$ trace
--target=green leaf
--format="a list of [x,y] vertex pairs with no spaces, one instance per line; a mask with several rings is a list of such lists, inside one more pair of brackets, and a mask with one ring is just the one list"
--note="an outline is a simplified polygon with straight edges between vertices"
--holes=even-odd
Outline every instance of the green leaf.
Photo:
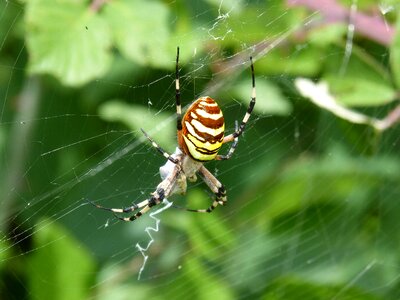
[[343,56],[342,49],[330,57],[326,62],[326,68],[324,78],[328,83],[330,91],[338,102],[348,106],[376,106],[389,103],[396,98],[396,92],[391,83],[389,74],[375,59],[356,46],[353,46],[352,54],[347,64],[343,60]]
[[392,43],[390,49],[390,60],[392,71],[394,76],[394,80],[398,88],[400,88],[400,12],[399,12],[397,17],[396,32]]
[[[114,100],[106,103],[99,108],[99,113],[102,118],[108,121],[119,121],[123,123],[132,130],[136,131],[142,128],[162,147],[166,150],[173,150],[176,145],[176,139],[175,135],[176,131],[176,123],[175,114],[161,113],[141,105],[127,104],[118,100]],[[142,136],[141,131],[138,135]]]
[[325,55],[323,50],[321,48],[308,43],[306,43],[297,45],[291,49],[276,47],[272,49],[261,59],[256,62],[258,72],[269,74],[282,74],[308,76],[318,76],[322,66],[321,61],[315,58]]
[[109,51],[111,44],[111,36],[106,23],[92,11],[84,1],[52,0],[32,0],[27,3],[25,19],[27,46],[30,55],[29,66],[29,71],[34,74],[48,73],[56,77],[64,84],[74,86],[82,85],[105,74],[111,64],[111,55]]
[[[224,253],[234,246],[235,242],[235,237],[229,229],[229,225],[222,221],[219,215],[223,210],[217,209],[213,214],[200,214],[197,218],[189,217],[189,223],[185,230],[186,230],[197,256],[201,256],[209,260],[216,262],[219,260]],[[190,190],[186,196],[187,204],[186,206],[192,208],[208,208],[212,200],[208,194],[204,192],[200,192],[199,190]]]
[[347,27],[345,24],[341,24],[330,24],[326,26],[315,27],[312,31],[311,29],[309,36],[308,34],[308,39],[311,44],[319,46],[326,46],[334,43],[338,43],[342,40],[345,35],[347,31]]
[[[256,82],[257,100],[254,110],[256,113],[263,114],[273,114],[278,115],[285,116],[290,114],[292,110],[292,106],[290,102],[286,99],[277,86],[271,82],[264,79],[260,77],[261,78],[256,78]],[[243,103],[247,105],[250,98],[251,92],[251,87],[249,84],[248,80],[244,80],[235,85],[233,91],[234,95]]]
[[[1,43],[0,49],[4,50],[3,46],[8,43],[8,39],[13,39],[13,35],[17,35],[20,28],[19,23],[21,12],[21,7],[18,5],[13,5],[7,1],[1,1],[0,6],[0,39]],[[16,53],[7,53],[7,51],[2,51],[1,60],[8,56],[15,57],[11,55]]]
[[[111,280],[120,274],[126,274],[127,270],[125,264],[116,264],[113,262],[105,265],[99,272],[97,278],[97,293],[94,299],[99,300],[108,300],[145,299],[150,299],[159,300],[164,299],[160,293],[153,288],[151,284],[146,284],[142,281],[136,280],[136,274],[130,271],[126,276],[127,280]],[[103,283],[107,281],[107,285]]]
[[0,240],[0,274],[1,276],[3,272],[7,265],[8,260],[12,255],[11,245],[8,242],[6,238],[2,236]]
[[[217,299],[221,300],[228,299],[233,299],[235,298],[232,291],[229,287],[227,283],[223,281],[221,277],[216,276],[207,272],[206,264],[205,264],[196,257],[188,256],[182,267],[182,275],[193,288],[189,290],[193,293],[191,297],[195,299],[205,300],[212,299]],[[165,299],[171,298],[176,299],[176,295],[171,294],[170,297],[165,297]]]
[[360,78],[338,77],[332,77],[329,81],[332,88],[332,92],[339,102],[347,106],[377,106],[389,103],[396,98],[396,91],[388,84]]
[[123,55],[141,65],[150,65],[158,67],[167,67],[173,64],[176,45],[168,52],[169,32],[169,19],[167,7],[162,3],[153,1],[125,0],[119,1],[110,1],[104,9],[105,15],[112,29],[117,47]]
[[[187,7],[185,2],[177,2],[173,12],[180,16],[179,17],[174,24],[173,33],[168,42],[169,48],[174,50],[170,52],[174,59],[176,52],[176,47],[179,46],[181,50],[180,53],[180,62],[182,66],[185,66],[185,61],[192,61],[196,56],[200,54],[208,45],[203,41],[209,39],[209,33],[204,28],[204,19],[200,22],[194,21],[192,15],[188,12]],[[207,53],[209,51],[206,49]]]
[[[288,10],[284,2],[280,0],[269,0],[257,6],[254,2],[250,4],[245,1],[222,1],[218,6],[220,16],[216,20],[208,31],[213,38],[218,39],[220,43],[229,44],[241,49],[242,47],[238,41],[247,44],[252,44],[264,39],[269,40],[274,40],[285,35],[290,31],[289,28],[294,28],[302,24],[302,16],[294,9]],[[206,1],[215,3],[218,1],[212,0]],[[259,14],[262,10],[262,15]]]
[[95,266],[91,257],[78,241],[73,238],[64,228],[50,220],[44,219],[39,222],[33,236],[34,249],[38,249],[40,251],[34,251],[27,265],[29,267],[28,278],[31,298],[44,300],[48,299],[54,300],[87,299],[91,282],[93,277]]
[[268,273],[263,276],[254,275],[263,273],[267,265],[266,262],[270,260],[273,261],[276,257],[276,250],[280,248],[282,245],[280,241],[271,236],[268,236],[260,226],[243,226],[240,231],[235,233],[240,245],[231,248],[226,252],[232,253],[228,259],[224,261],[224,270],[226,270],[228,279],[231,285],[241,288],[252,289],[256,289],[276,276],[278,271],[271,268]]
[[311,300],[334,299],[355,299],[374,300],[383,299],[378,296],[376,296],[370,291],[364,291],[356,287],[347,285],[339,286],[320,285],[311,283],[306,281],[301,278],[287,276],[279,279],[269,285],[264,295],[261,299],[266,300],[291,300],[304,299]]
[[226,0],[222,2],[218,0],[206,0],[204,1],[218,8],[219,10],[219,14],[226,13],[229,15],[234,14],[232,15],[237,15],[238,13],[243,11],[244,4],[243,1],[231,0]]
[[[376,157],[374,159],[360,158],[353,158],[344,153],[339,149],[333,149],[326,157],[316,160],[308,158],[304,158],[296,161],[292,164],[288,164],[284,170],[278,175],[274,174],[274,179],[275,185],[272,187],[264,184],[260,185],[260,190],[253,191],[257,195],[268,195],[268,204],[264,205],[265,210],[265,214],[261,214],[263,219],[271,219],[301,210],[306,205],[311,205],[317,203],[342,203],[343,199],[347,199],[351,204],[356,206],[364,204],[353,200],[351,203],[348,199],[353,198],[362,199],[381,184],[387,182],[391,179],[396,180],[400,177],[399,160],[394,158]],[[259,211],[260,204],[255,201],[251,204]],[[321,189],[320,187],[329,186],[329,189]],[[265,202],[265,198],[260,198],[259,201]]]

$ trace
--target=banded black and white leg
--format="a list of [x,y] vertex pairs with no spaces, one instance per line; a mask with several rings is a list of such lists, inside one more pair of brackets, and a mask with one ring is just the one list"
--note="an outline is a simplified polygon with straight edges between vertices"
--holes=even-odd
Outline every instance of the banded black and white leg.
[[[157,188],[157,189],[154,193],[153,191],[151,198],[141,202],[136,206],[140,206],[140,204],[144,203],[141,210],[135,214],[129,217],[121,217],[117,215],[118,211],[115,211],[115,209],[111,209],[112,212],[114,212],[114,216],[120,220],[128,222],[134,221],[140,217],[148,211],[154,206],[159,204],[164,200],[165,196],[165,190],[162,188]],[[125,212],[127,211],[122,211]]]
[[[162,202],[165,197],[165,191],[161,188],[153,192],[151,198],[145,200],[137,204],[134,203],[133,205],[125,208],[110,208],[99,205],[90,201],[89,202],[96,207],[108,211],[113,212],[115,217],[121,220],[126,221],[132,221],[138,218],[148,211],[152,207]],[[116,214],[123,213],[129,213],[133,212],[138,209],[142,209],[134,215],[130,217],[121,217]]]
[[[134,203],[133,205],[125,208],[110,208],[99,205],[91,201],[87,201],[96,207],[108,211],[113,212],[116,218],[123,221],[130,222],[136,220],[149,211],[151,207],[155,206],[163,202],[164,199],[169,196],[175,184],[177,176],[179,169],[178,164],[163,182],[162,181],[157,187],[156,191],[152,193],[151,197],[137,204]],[[136,211],[136,210],[141,209],[137,213],[129,217],[121,217],[116,214],[129,213]]]
[[211,206],[206,209],[185,209],[188,211],[202,213],[209,213],[213,211],[218,205],[225,205],[227,201],[226,192],[226,190],[222,183],[209,171],[203,166],[201,166],[200,170],[199,168],[199,173],[203,180],[210,189],[214,194],[215,198]]
[[[227,155],[217,155],[215,159],[218,160],[226,160],[230,159],[234,152],[237,146],[239,140],[238,136],[236,136],[233,141],[233,142],[230,147],[228,151]],[[237,132],[239,127],[238,128],[238,123],[239,122],[235,121],[235,132]]]
[[[253,111],[256,101],[256,91],[255,82],[254,67],[252,57],[250,57],[251,68],[252,82],[252,89],[251,100],[245,115],[239,127],[240,128],[235,129],[235,132],[223,138],[223,143],[231,142],[233,141],[234,143],[231,147],[228,153],[228,158],[230,158],[229,153],[232,155],[236,147],[238,142],[237,138],[244,132],[246,125]],[[216,158],[219,159],[228,159],[226,158]]]
[[182,129],[182,111],[180,97],[180,87],[179,68],[179,47],[177,47],[176,63],[175,74],[175,93],[176,105],[177,127],[177,131],[178,137]]
[[144,134],[146,138],[150,141],[153,147],[166,158],[177,165],[178,161],[176,158],[174,158],[167,152],[156,142],[141,128],[142,133]]

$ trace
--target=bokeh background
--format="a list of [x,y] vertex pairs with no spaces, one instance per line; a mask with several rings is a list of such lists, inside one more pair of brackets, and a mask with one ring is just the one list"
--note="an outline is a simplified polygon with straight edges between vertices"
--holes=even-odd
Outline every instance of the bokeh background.
[[[149,1],[145,0],[34,0],[28,1],[0,0],[0,294],[2,299],[186,299],[393,299],[400,299],[400,111],[399,98],[400,76],[400,5],[396,0],[321,0],[258,0]],[[171,208],[153,216],[147,215],[132,223],[120,222],[110,214],[88,205],[87,199],[105,206],[122,207],[146,199],[160,181],[158,169],[165,161],[141,135],[141,126],[169,152],[175,149],[174,63],[177,45],[181,50],[181,92],[184,106],[203,94],[215,98],[224,112],[227,133],[234,131],[234,121],[243,119],[251,94],[250,56],[254,57],[257,89],[257,104],[233,158],[228,161],[207,163],[207,168],[227,186],[229,203],[210,214],[195,214]],[[212,195],[202,182],[190,184],[186,195],[168,198],[176,205],[194,208],[209,207]],[[147,250],[144,254],[139,251],[138,244]]]

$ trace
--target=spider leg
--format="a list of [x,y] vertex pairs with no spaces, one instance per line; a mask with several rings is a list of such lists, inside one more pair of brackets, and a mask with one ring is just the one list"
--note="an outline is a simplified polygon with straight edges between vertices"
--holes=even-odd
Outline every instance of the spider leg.
[[[215,159],[218,160],[226,160],[230,159],[234,152],[237,146],[239,139],[240,138],[236,137],[235,136],[234,141],[231,145],[227,154],[228,155],[217,155]],[[235,132],[239,131],[238,130],[238,123],[239,122],[235,121]]]
[[199,169],[199,172],[203,180],[214,194],[215,194],[216,197],[211,205],[211,206],[206,209],[188,209],[186,208],[185,210],[193,212],[205,213],[209,213],[213,211],[218,205],[225,205],[227,201],[226,192],[226,190],[224,186],[218,180],[214,175],[203,166]]
[[180,97],[180,91],[179,72],[179,47],[177,47],[176,63],[175,76],[175,84],[176,90],[175,88],[176,107],[177,125],[178,137],[182,129],[182,113]]
[[[153,192],[151,197],[137,204],[124,208],[109,208],[101,206],[93,202],[88,200],[89,203],[100,209],[106,210],[114,213],[114,215],[117,219],[128,222],[133,221],[137,219],[147,212],[152,207],[159,204],[167,197],[171,194],[175,185],[178,174],[180,170],[179,164],[175,166],[168,176],[158,185],[155,192]],[[138,209],[142,209],[140,211],[133,215],[129,217],[121,217],[116,214],[121,213],[126,213],[133,212]]]
[[157,190],[153,193],[151,198],[140,203],[142,203],[146,202],[146,203],[140,211],[133,215],[129,217],[121,217],[117,215],[116,215],[115,211],[113,211],[116,218],[123,221],[129,222],[133,221],[137,219],[147,212],[152,207],[161,203],[165,197],[165,192],[163,188],[157,188]]
[[124,208],[110,208],[99,205],[93,202],[93,201],[88,200],[86,201],[97,208],[104,210],[109,211],[116,213],[128,213],[134,211],[147,205],[149,200],[147,199],[137,204],[135,204],[135,203],[131,206]]
[[164,150],[141,128],[141,130],[147,139],[151,142],[153,147],[155,147],[158,152],[160,153],[166,158],[172,162],[176,164],[178,161],[178,160],[174,158]]
[[235,138],[240,136],[244,131],[247,123],[250,117],[256,102],[256,93],[255,82],[254,67],[252,57],[250,57],[251,66],[252,82],[252,91],[251,100],[248,107],[247,111],[240,125],[238,130],[235,130],[235,132],[225,137],[224,136],[223,143],[225,143],[230,142],[235,140]]

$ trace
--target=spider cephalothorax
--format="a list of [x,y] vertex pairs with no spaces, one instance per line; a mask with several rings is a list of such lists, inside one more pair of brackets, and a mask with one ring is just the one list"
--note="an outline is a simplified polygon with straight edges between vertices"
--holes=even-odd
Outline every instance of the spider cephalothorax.
[[[230,158],[236,149],[238,138],[243,132],[253,110],[256,100],[254,69],[251,56],[252,91],[251,100],[246,113],[240,125],[236,121],[234,133],[224,136],[225,127],[223,114],[215,100],[208,96],[200,97],[191,104],[182,118],[182,113],[180,97],[179,74],[179,48],[178,46],[176,61],[176,98],[177,130],[178,146],[173,154],[169,154],[165,151],[142,129],[143,133],[152,144],[168,161],[160,168],[161,182],[157,187],[150,198],[126,208],[107,208],[91,202],[96,207],[115,213],[129,213],[140,210],[130,217],[117,217],[124,221],[132,221],[138,218],[148,211],[151,207],[161,203],[166,198],[176,193],[185,194],[187,186],[187,180],[196,181],[198,174],[215,195],[215,199],[208,209],[185,209],[194,212],[212,212],[216,206],[225,204],[227,200],[225,187],[217,180],[213,174],[204,167],[203,163],[212,160],[226,160]],[[222,145],[229,142],[233,142],[230,146],[227,155],[219,155],[218,153]]]

